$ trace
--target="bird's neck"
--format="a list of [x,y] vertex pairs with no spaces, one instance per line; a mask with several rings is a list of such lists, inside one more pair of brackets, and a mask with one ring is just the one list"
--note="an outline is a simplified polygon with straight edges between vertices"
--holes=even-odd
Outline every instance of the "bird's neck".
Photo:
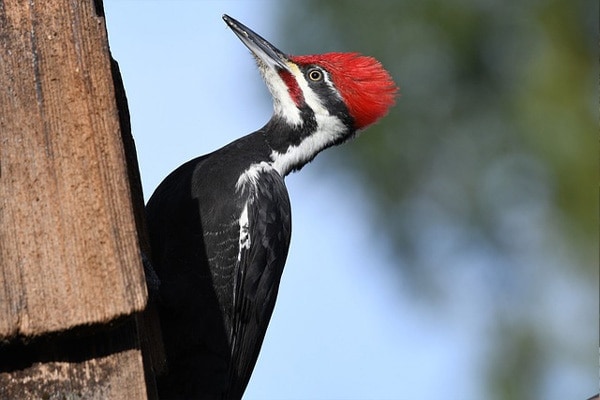
[[276,115],[260,130],[270,150],[270,163],[278,172],[281,176],[285,176],[291,172],[299,170],[305,165],[314,159],[318,153],[329,147],[342,143],[354,134],[342,120],[336,116],[318,117],[310,110],[303,111],[301,124],[291,124],[287,120]]

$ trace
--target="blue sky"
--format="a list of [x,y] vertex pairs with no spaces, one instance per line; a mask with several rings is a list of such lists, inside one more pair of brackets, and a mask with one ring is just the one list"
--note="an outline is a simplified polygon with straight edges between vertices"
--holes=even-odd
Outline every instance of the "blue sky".
[[[292,203],[293,217],[293,237],[275,311],[254,373],[244,399],[440,399],[483,399],[478,355],[485,347],[486,320],[476,317],[484,311],[468,297],[457,294],[455,303],[447,305],[443,312],[432,312],[431,308],[408,298],[398,284],[399,279],[387,265],[395,262],[392,252],[368,223],[371,207],[360,186],[345,175],[311,165],[286,179]],[[126,87],[146,200],[165,176],[183,162],[216,149],[243,135],[260,128],[271,116],[271,100],[248,51],[221,19],[223,12],[232,15],[281,48],[274,22],[281,2],[203,1],[148,1],[104,0],[112,54],[119,63]],[[454,284],[465,285],[466,290],[477,290],[470,276],[458,276]],[[326,151],[312,164],[319,164],[327,155]],[[293,53],[294,49],[281,49]]]

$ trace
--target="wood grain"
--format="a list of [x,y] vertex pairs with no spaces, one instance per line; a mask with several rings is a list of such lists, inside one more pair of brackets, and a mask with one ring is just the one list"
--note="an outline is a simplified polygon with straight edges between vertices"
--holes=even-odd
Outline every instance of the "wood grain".
[[31,1],[7,0],[0,3],[0,340],[34,336],[82,325],[106,322],[144,309],[147,296],[138,247],[138,240],[115,99],[106,31],[101,6],[92,1]]

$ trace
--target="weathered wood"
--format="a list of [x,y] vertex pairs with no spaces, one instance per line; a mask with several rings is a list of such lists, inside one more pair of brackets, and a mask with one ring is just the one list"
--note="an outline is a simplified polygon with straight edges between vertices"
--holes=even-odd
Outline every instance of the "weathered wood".
[[[127,160],[130,187],[134,211],[141,251],[145,254],[151,254],[145,219],[143,192],[134,139],[131,133],[130,117],[128,104],[122,79],[118,64],[113,58],[111,63],[117,106],[119,113],[119,118],[121,134]],[[154,301],[150,301],[143,313],[136,315],[137,326],[141,334],[140,342],[144,358],[144,364],[147,380],[148,398],[156,398],[157,394],[154,377],[163,372],[166,367],[166,360],[157,309]]]
[[143,309],[147,296],[141,264],[124,152],[121,141],[105,26],[101,6],[90,0],[73,2],[69,0],[37,1],[4,0],[0,4],[0,340],[41,335],[82,325],[105,322]]
[[[141,368],[141,362],[140,353],[135,350],[128,350],[110,356],[83,361],[79,363],[57,362],[39,363],[25,370],[16,372],[10,379],[3,379],[3,374],[0,374],[0,397],[8,399],[96,399],[100,400],[111,399],[138,399],[145,398],[144,382],[140,380],[139,368]],[[90,384],[91,376],[96,381]]]
[[36,337],[26,342],[13,343],[9,346],[0,346],[0,399],[146,399],[146,392],[142,361],[134,318],[129,317],[107,325],[75,328],[69,331],[56,334]]
[[0,5],[0,398],[53,398],[130,399],[156,398],[153,374],[164,358],[160,348],[160,333],[150,313],[144,312],[147,296],[139,248],[148,248],[144,235],[142,194],[125,95],[116,63],[111,65],[101,2],[60,0],[40,1],[4,0]]

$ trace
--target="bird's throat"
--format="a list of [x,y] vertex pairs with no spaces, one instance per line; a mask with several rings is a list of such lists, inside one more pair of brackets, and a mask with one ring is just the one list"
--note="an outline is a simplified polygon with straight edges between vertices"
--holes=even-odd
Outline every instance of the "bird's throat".
[[266,133],[267,141],[271,149],[271,164],[281,176],[285,176],[291,172],[299,170],[305,165],[311,161],[322,151],[327,148],[342,142],[350,135],[348,128],[339,118],[330,115],[324,116],[315,115],[311,110],[309,118],[304,118],[304,124],[298,128],[287,125],[287,129],[283,129],[285,124],[273,124],[277,128]]

